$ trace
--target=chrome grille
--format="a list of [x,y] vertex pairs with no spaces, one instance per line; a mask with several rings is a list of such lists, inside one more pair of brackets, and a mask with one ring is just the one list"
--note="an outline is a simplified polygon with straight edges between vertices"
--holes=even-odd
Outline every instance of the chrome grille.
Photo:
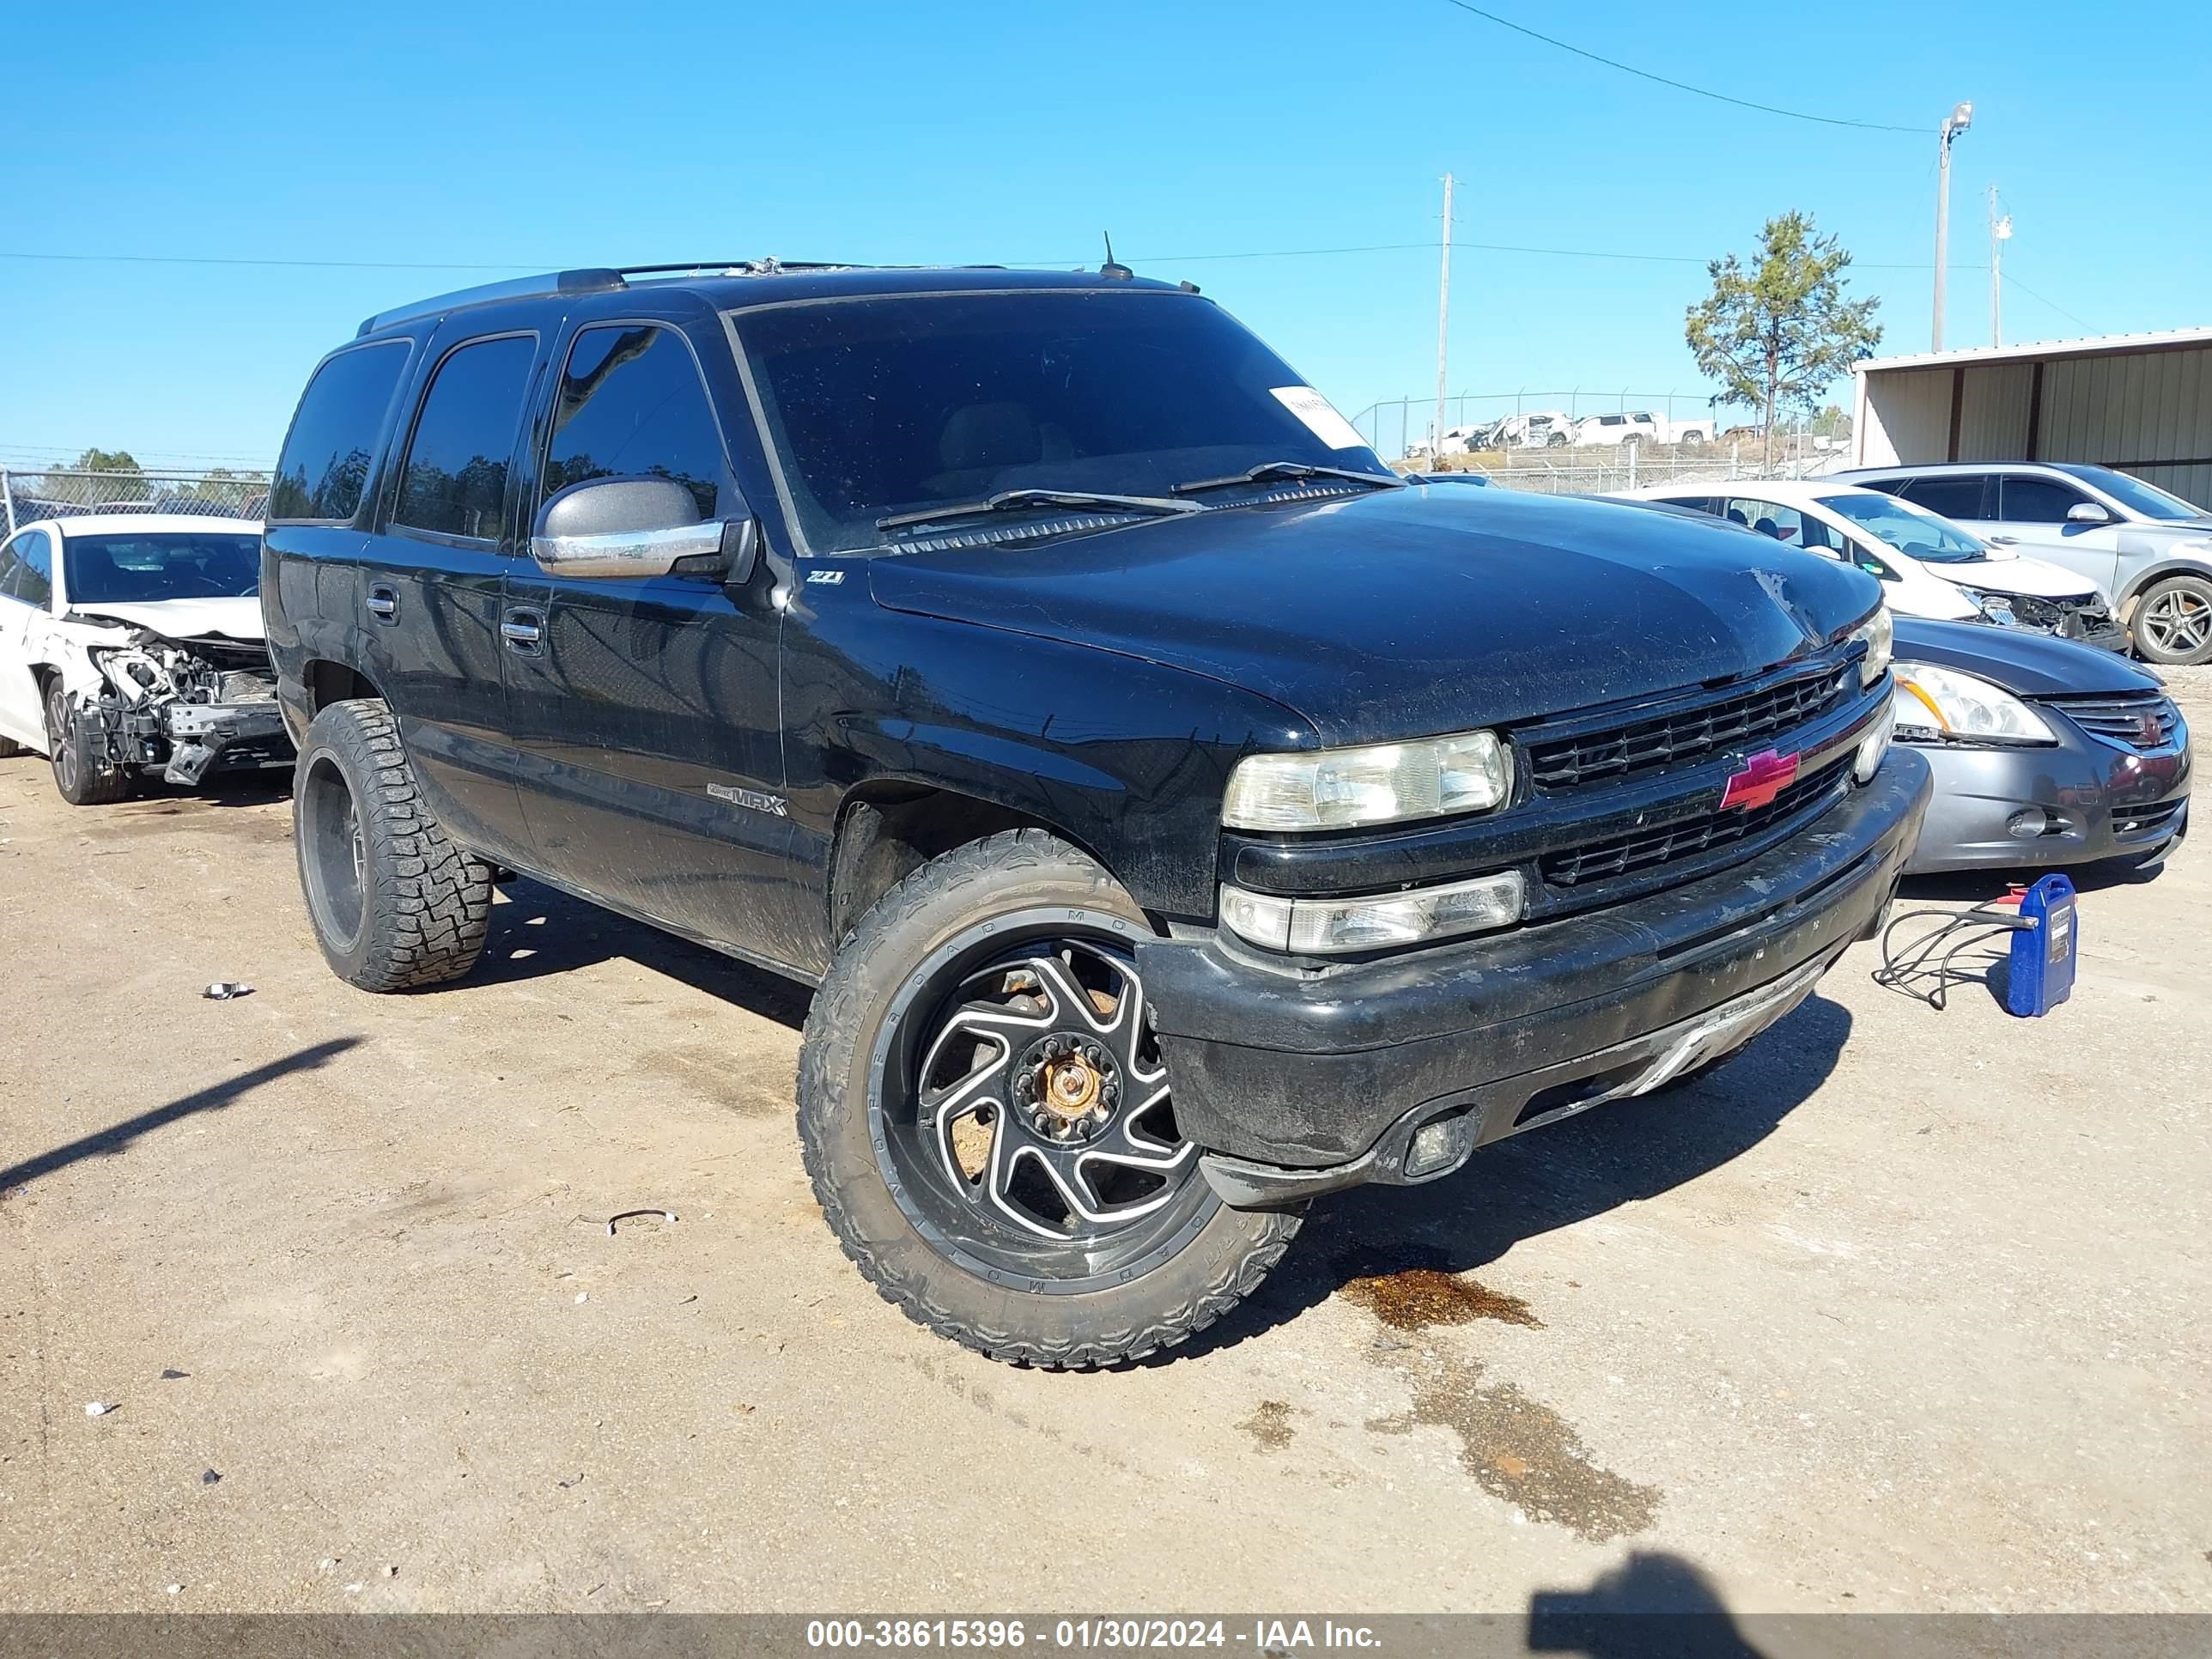
[[2180,715],[2172,700],[2156,692],[2142,691],[2104,696],[2044,699],[2045,702],[2094,734],[2137,750],[2156,749],[2171,744],[2180,725]]

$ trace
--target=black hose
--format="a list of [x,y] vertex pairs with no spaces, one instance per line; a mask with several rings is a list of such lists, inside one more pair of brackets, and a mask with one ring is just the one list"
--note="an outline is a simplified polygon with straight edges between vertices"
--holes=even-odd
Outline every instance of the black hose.
[[[1996,934],[2033,927],[2037,923],[2012,911],[1978,906],[1960,914],[1929,907],[1908,911],[1891,919],[1880,938],[1884,965],[1871,975],[1876,984],[1923,1002],[1940,1012],[1946,1008],[1951,982],[1975,982],[1978,975],[1956,969],[1953,964],[1960,954],[1987,941]],[[1893,946],[1893,936],[1904,923],[1931,917],[1942,919],[1938,926],[1917,937],[1900,951]],[[1937,954],[1938,948],[1955,937],[1955,941]],[[1933,980],[1933,985],[1921,989],[1923,982]]]

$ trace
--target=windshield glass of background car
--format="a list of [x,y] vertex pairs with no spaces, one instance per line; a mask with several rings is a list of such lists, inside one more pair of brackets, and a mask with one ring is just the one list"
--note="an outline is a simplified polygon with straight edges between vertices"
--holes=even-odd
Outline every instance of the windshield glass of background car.
[[1984,544],[1946,520],[1893,497],[1872,494],[1822,498],[1820,504],[1853,522],[1881,541],[1911,558],[1933,563],[1964,563],[1986,559]]
[[2070,465],[2060,468],[2096,486],[2130,510],[2149,519],[2161,520],[2193,520],[2212,516],[2207,510],[2134,477],[2104,468]]
[[1036,291],[1015,294],[913,296],[796,305],[738,313],[734,319],[800,525],[811,544],[827,550],[880,544],[877,519],[1029,488],[1160,496],[1176,484],[1285,460],[1389,473],[1364,442],[1333,446],[1277,394],[1304,392],[1303,380],[1213,304],[1188,295],[1144,292]]
[[106,603],[153,603],[168,599],[248,597],[258,592],[260,539],[251,534],[145,532],[72,536],[64,541],[67,600],[72,605]]

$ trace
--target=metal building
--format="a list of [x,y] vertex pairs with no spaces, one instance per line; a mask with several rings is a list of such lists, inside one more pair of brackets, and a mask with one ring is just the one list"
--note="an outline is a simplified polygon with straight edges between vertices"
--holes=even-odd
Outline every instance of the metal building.
[[2212,327],[1935,353],[1868,361],[1856,366],[1855,463],[1878,465],[1938,461],[2038,460],[2094,463],[2124,471],[2192,501],[2212,504]]

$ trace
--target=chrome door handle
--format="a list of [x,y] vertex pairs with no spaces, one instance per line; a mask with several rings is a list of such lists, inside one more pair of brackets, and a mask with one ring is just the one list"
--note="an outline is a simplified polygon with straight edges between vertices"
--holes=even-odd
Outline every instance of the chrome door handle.
[[2014,535],[1993,534],[1984,538],[1994,545],[2011,545],[2018,543],[2019,538]]
[[398,607],[398,596],[397,588],[389,584],[377,583],[368,588],[365,602],[366,609],[379,620],[388,623],[395,620]]
[[527,611],[509,611],[501,623],[501,634],[510,647],[520,651],[534,651],[542,641],[543,629],[541,613]]

